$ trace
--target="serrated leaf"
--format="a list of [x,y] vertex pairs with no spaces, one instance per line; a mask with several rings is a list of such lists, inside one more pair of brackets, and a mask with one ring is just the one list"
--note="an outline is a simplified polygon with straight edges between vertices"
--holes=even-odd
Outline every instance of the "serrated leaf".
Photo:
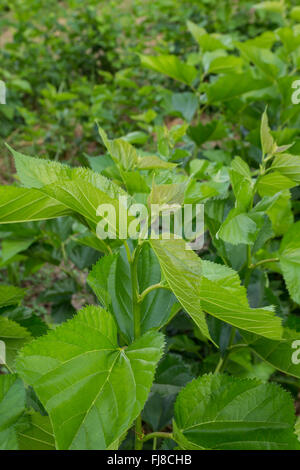
[[154,155],[155,156],[150,156],[140,157],[138,158],[137,167],[141,170],[145,170],[164,169],[170,169],[174,168],[178,165],[176,164],[165,161]]
[[57,201],[35,189],[31,189],[8,186],[0,187],[0,224],[15,223],[31,221],[35,221],[54,218],[71,214],[71,210],[62,203]]
[[151,193],[149,197],[149,204],[156,204],[161,205],[168,204],[172,205],[173,204],[179,204],[179,205],[183,204],[184,199],[184,195],[186,188],[186,183],[162,184],[158,185],[153,182]]
[[275,450],[300,449],[294,431],[295,415],[293,402],[288,393],[275,384],[267,384],[254,380],[240,379],[223,375],[205,375],[190,383],[179,393],[175,406],[174,436],[181,449],[255,450]]
[[254,243],[259,230],[254,220],[250,218],[248,214],[240,212],[240,209],[233,209],[228,215],[216,235],[217,238],[220,238],[224,241],[230,243],[234,245],[241,244],[252,244]]
[[199,293],[201,301],[201,308],[206,312],[213,316],[234,326],[270,339],[281,339],[282,335],[282,331],[281,320],[271,311],[263,309],[254,309],[250,308],[247,301],[244,296],[244,290],[242,287],[236,288],[224,287],[221,282],[214,282],[202,276],[200,284]]
[[205,337],[211,339],[204,313],[201,308],[199,294],[198,290],[202,272],[200,259],[193,251],[185,249],[186,242],[183,240],[156,240],[152,239],[150,243],[159,261],[162,271],[169,286],[186,312],[189,314]]
[[212,263],[202,262],[195,253],[185,249],[185,242],[181,240],[151,240],[151,245],[157,256],[167,282],[182,306],[193,319],[205,337],[211,339],[203,311],[236,327],[258,334],[267,338],[278,339],[282,337],[281,319],[276,317],[272,311],[263,309],[253,309],[249,307],[245,290],[238,281],[238,276],[229,268]]
[[0,375],[0,450],[18,450],[18,445],[17,436],[15,426],[25,410],[25,390],[22,381],[14,374],[7,375]]
[[[115,238],[119,235],[120,223],[119,225],[120,215],[120,205],[118,199],[113,199],[104,192],[89,182],[79,178],[76,180],[70,181],[59,180],[61,181],[41,188],[41,191],[52,197],[54,199],[62,203],[71,210],[81,215],[87,219],[95,230],[98,223],[102,220],[105,226],[104,231],[108,233]],[[105,207],[106,204],[112,211],[105,210],[101,215],[97,215],[99,206]],[[128,223],[134,218],[128,217]],[[127,210],[124,205],[124,213]]]
[[16,305],[20,303],[20,302],[24,297],[26,293],[25,289],[13,286],[0,284],[0,308],[4,307],[5,306]]
[[55,182],[59,178],[66,179],[71,176],[72,170],[69,166],[53,161],[27,156],[16,151],[7,145],[14,158],[16,169],[21,182],[26,188],[39,188],[45,185]]
[[151,387],[156,365],[161,356],[163,347],[163,336],[155,332],[149,332],[137,340],[127,348],[119,348],[117,341],[117,330],[112,315],[99,307],[91,306],[82,310],[73,318],[45,336],[36,340],[22,350],[17,362],[18,371],[25,381],[33,386],[40,400],[48,412],[53,426],[57,449],[106,449],[122,436],[140,412],[144,405]]
[[13,154],[18,176],[22,184],[28,188],[35,188],[39,189],[46,186],[63,181],[83,181],[86,183],[94,186],[105,193],[110,197],[114,199],[121,195],[126,195],[126,192],[124,191],[112,181],[97,173],[90,170],[91,169],[81,167],[73,168],[61,163],[43,159],[27,156],[15,151],[9,147],[10,150]]

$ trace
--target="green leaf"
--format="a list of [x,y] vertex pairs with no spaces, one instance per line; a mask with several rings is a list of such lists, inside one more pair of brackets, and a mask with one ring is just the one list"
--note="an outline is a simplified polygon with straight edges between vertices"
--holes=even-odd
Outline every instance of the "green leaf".
[[134,171],[122,171],[122,179],[124,183],[129,194],[146,193],[150,193],[150,188],[147,183],[145,178],[140,172]]
[[[41,188],[41,191],[45,193],[57,201],[62,203],[72,211],[84,216],[95,230],[96,225],[102,220],[104,226],[103,228],[105,232],[110,234],[111,237],[116,238],[120,232],[120,205],[118,199],[112,199],[109,195],[98,188],[91,183],[79,178],[72,181],[64,180]],[[104,208],[107,204],[111,211],[104,210],[101,214],[97,215],[99,206]],[[128,224],[134,217],[128,217]],[[128,210],[124,207],[124,213]],[[125,229],[123,225],[122,230]]]
[[267,214],[271,220],[273,229],[276,236],[279,236],[285,234],[293,223],[294,219],[293,213],[291,207],[291,195],[289,190],[283,190],[280,194],[278,198],[272,206],[267,210]]
[[201,308],[199,292],[199,288],[202,271],[200,258],[191,250],[186,250],[186,242],[183,240],[156,240],[152,239],[150,243],[158,259],[165,278],[169,286],[186,312],[189,314],[205,337],[211,339],[205,316]]
[[5,357],[3,362],[10,368],[14,367],[15,358],[18,352],[22,347],[26,343],[32,340],[31,335],[27,329],[21,326],[16,322],[5,317],[0,316],[0,340],[5,343]]
[[168,204],[172,205],[173,204],[177,204],[181,205],[184,200],[184,195],[186,188],[186,183],[162,184],[158,185],[153,181],[152,189],[151,193],[149,197],[149,204],[156,204],[161,205]]
[[117,341],[117,330],[112,315],[99,307],[91,306],[82,310],[73,318],[45,336],[36,340],[22,350],[17,363],[17,368],[24,381],[32,385],[40,400],[49,414],[53,427],[57,449],[92,449],[97,450],[106,449],[115,443],[131,425],[143,407],[151,387],[156,365],[162,355],[163,343],[163,336],[155,332],[149,332],[137,340],[127,348],[119,348]]
[[10,150],[13,154],[18,176],[22,184],[28,188],[35,188],[39,189],[54,183],[59,183],[62,181],[81,181],[94,186],[105,193],[110,197],[114,199],[121,195],[127,195],[123,190],[113,182],[98,173],[96,173],[87,168],[78,167],[76,168],[70,168],[69,166],[53,161],[27,156],[15,151],[9,147]]
[[294,182],[300,185],[300,156],[289,154],[281,154],[276,156],[271,167],[272,169],[277,171]]
[[[158,329],[165,325],[169,320],[178,306],[176,299],[172,292],[169,289],[162,288],[156,289],[148,294],[141,303],[141,330],[143,334],[152,328]],[[161,282],[161,272],[159,263],[155,254],[148,244],[144,244],[139,256],[138,267],[138,276],[139,288],[141,293],[146,289],[153,285]]]
[[155,156],[150,156],[140,157],[138,158],[137,167],[138,169],[143,170],[165,169],[170,169],[174,168],[178,165],[174,163],[167,162],[154,155]]
[[124,247],[120,252],[100,258],[89,274],[87,281],[94,291],[103,307],[110,311],[113,315],[119,329],[128,341],[132,341],[134,336],[133,329],[133,320],[132,289],[131,275],[130,268]]
[[31,189],[8,186],[0,187],[0,224],[25,222],[30,221],[35,221],[54,218],[71,214],[71,210],[62,203],[57,201],[35,189]]
[[234,56],[230,55],[232,56],[225,56],[217,57],[211,61],[208,68],[207,73],[212,73],[216,74],[223,73],[241,73],[244,62],[242,58]]
[[172,110],[179,112],[186,121],[191,122],[199,105],[198,97],[193,93],[187,92],[181,93],[174,93],[172,96]]
[[260,196],[272,196],[281,191],[294,187],[297,184],[289,178],[278,172],[274,170],[274,172],[266,174],[259,178],[257,184],[257,189]]
[[8,285],[1,285],[0,283],[0,308],[7,306],[19,304],[20,302],[24,297],[26,293],[26,290],[24,289]]
[[5,262],[9,260],[19,253],[26,250],[34,243],[35,239],[33,238],[31,239],[25,239],[15,240],[11,239],[3,240],[2,243],[2,250],[1,252],[2,262]]
[[300,225],[300,221],[292,225],[287,232],[283,238],[280,248],[280,264],[283,274],[286,285],[292,299],[300,305],[300,239],[299,235]]
[[72,176],[72,170],[69,166],[53,161],[31,157],[20,153],[11,148],[10,146],[6,145],[13,155],[18,176],[23,185],[28,188],[39,188],[45,185],[55,182],[59,178],[65,179]]
[[232,186],[236,199],[236,207],[244,211],[248,210],[252,200],[253,196],[251,173],[247,163],[243,161],[240,157],[235,157],[231,164],[230,175],[231,182]]
[[272,311],[265,309],[253,309],[249,307],[248,302],[244,295],[244,290],[242,286],[234,287],[230,285],[224,285],[220,278],[218,282],[202,277],[199,290],[199,294],[201,302],[201,308],[209,314],[238,328],[255,333],[266,338],[275,339],[281,339],[282,333],[281,319],[275,315]]
[[55,450],[55,442],[52,428],[50,420],[48,416],[42,416],[37,412],[36,412],[27,417],[27,421],[22,425],[24,426],[19,426],[17,432],[18,436],[19,450]]
[[285,327],[283,333],[283,337],[281,341],[276,341],[260,337],[256,335],[252,335],[243,331],[242,335],[249,346],[260,358],[280,371],[284,373],[295,377],[300,378],[300,364],[295,363],[293,360],[293,355],[295,352],[293,345],[295,341],[300,341],[300,333]]
[[240,96],[251,91],[260,89],[268,86],[268,82],[254,78],[251,72],[246,72],[239,74],[232,74],[220,76],[219,78],[208,86],[207,91],[208,102],[211,103],[226,101]]
[[300,449],[299,444],[294,433],[295,415],[293,401],[288,393],[275,384],[263,383],[257,380],[240,379],[223,375],[204,375],[186,386],[179,394],[175,406],[174,437],[182,449],[255,450],[277,450]]
[[254,220],[245,213],[241,213],[239,209],[233,209],[228,215],[216,235],[217,238],[220,238],[224,241],[235,245],[243,243],[244,244],[252,244],[254,243],[259,230]]
[[208,51],[212,51],[222,49],[227,49],[226,43],[221,40],[222,36],[218,34],[208,34],[204,28],[200,27],[191,21],[187,21],[187,25],[188,29],[202,50],[203,52]]
[[208,280],[218,284],[224,288],[233,295],[235,299],[248,306],[247,293],[245,287],[241,285],[241,280],[237,272],[227,266],[219,264],[206,260],[201,260],[202,269],[202,273],[204,277]]
[[199,40],[200,42],[202,36],[206,34],[206,30],[204,28],[197,25],[193,22],[191,21],[187,21],[187,27],[189,31],[197,42],[199,43]]
[[195,322],[205,337],[211,339],[203,311],[234,326],[260,335],[272,339],[281,339],[282,334],[281,320],[272,311],[264,309],[253,309],[249,307],[245,289],[241,285],[237,273],[227,267],[201,260],[194,252],[185,249],[185,242],[181,240],[151,240],[151,245],[157,256],[167,282],[182,306]]
[[0,375],[0,450],[18,450],[18,445],[17,436],[15,426],[25,410],[25,390],[21,380],[14,374],[7,375]]
[[142,65],[151,69],[157,72],[162,73],[172,78],[188,85],[191,85],[195,78],[196,78],[197,72],[196,68],[192,66],[180,61],[176,56],[172,55],[164,55],[156,56],[140,55],[141,63]]
[[195,126],[191,126],[188,130],[188,134],[191,139],[200,147],[204,143],[208,141],[212,141],[221,139],[227,135],[226,128],[221,120],[213,120],[204,125],[200,122]]
[[115,163],[121,166],[121,168],[127,171],[134,169],[137,163],[138,157],[136,150],[130,143],[123,139],[109,140],[104,130],[100,127],[98,127],[99,133],[108,152]]
[[268,49],[265,49],[260,47],[256,47],[248,43],[236,43],[237,47],[241,52],[242,57],[246,59],[250,64],[254,64],[259,71],[264,75],[264,77],[272,83],[273,81],[277,79],[285,73],[286,67],[285,63],[275,54]]

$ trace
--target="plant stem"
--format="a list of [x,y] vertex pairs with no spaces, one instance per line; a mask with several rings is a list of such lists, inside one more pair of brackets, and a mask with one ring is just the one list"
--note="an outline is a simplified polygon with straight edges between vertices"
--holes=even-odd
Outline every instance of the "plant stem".
[[144,440],[143,440],[142,421],[141,414],[137,417],[135,425],[135,450],[142,450]]
[[138,258],[142,245],[138,245],[133,254],[131,265],[132,290],[133,311],[134,329],[134,338],[135,340],[139,338],[141,333],[140,324],[140,309],[139,298],[138,271]]
[[153,432],[148,434],[143,437],[142,441],[145,442],[151,439],[163,438],[166,439],[166,438],[173,439],[173,435],[172,433],[162,432]]
[[248,268],[245,277],[244,284],[246,288],[248,287],[253,270],[260,266],[264,264],[270,263],[279,262],[279,258],[271,258],[269,259],[265,259],[253,264],[248,265]]
[[[132,287],[133,318],[134,328],[134,339],[136,340],[140,337],[141,333],[141,325],[140,310],[139,295],[138,272],[138,259],[139,255],[142,245],[138,245],[134,251],[133,255],[129,259],[131,271]],[[142,437],[143,437],[142,422],[141,414],[136,418],[135,429],[135,450],[141,450],[143,446],[143,442]],[[129,250],[127,243],[125,243],[125,247]],[[130,250],[129,253],[130,256]]]
[[9,367],[7,363],[4,363],[4,367],[6,367],[10,374],[14,374],[14,371]]
[[247,290],[249,284],[252,272],[251,265],[252,265],[251,260],[251,247],[249,244],[247,247],[247,261],[246,272],[244,282],[244,284]]
[[130,250],[130,249],[126,240],[125,239],[124,244],[125,247],[128,260],[129,263],[133,262],[132,261]]

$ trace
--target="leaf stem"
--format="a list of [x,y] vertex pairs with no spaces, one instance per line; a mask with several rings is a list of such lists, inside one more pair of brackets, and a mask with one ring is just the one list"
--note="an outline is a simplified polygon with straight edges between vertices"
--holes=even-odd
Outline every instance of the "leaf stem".
[[168,439],[173,439],[173,435],[172,433],[162,432],[152,432],[154,433],[150,433],[144,436],[143,435],[142,442],[145,442],[151,439],[163,438],[165,439],[170,438]]
[[124,244],[128,260],[129,263],[133,262],[132,261],[130,250],[130,249],[126,240],[125,239]]
[[134,330],[134,339],[138,339],[141,335],[140,314],[139,294],[138,273],[138,259],[139,255],[142,245],[138,245],[133,254],[131,261],[131,267],[132,289],[133,312]]
[[160,282],[161,283],[154,284],[145,289],[139,296],[139,302],[142,302],[147,295],[151,292],[156,289],[167,289],[168,291],[169,287],[168,286],[163,284]]
[[279,262],[279,258],[277,257],[275,258],[271,258],[262,260],[254,264],[251,264],[250,267],[252,270],[261,265],[269,263]]
[[141,414],[137,417],[135,425],[135,450],[142,450],[144,440],[143,440],[142,421]]
[[[125,247],[129,252],[127,251],[128,258],[130,263],[131,274],[132,284],[132,296],[133,312],[134,334],[134,339],[136,340],[140,337],[141,333],[141,324],[139,296],[138,270],[138,261],[139,255],[143,244],[138,244],[134,251],[132,256],[130,255],[130,251],[128,245],[125,241]],[[143,435],[141,413],[137,418],[135,424],[135,450],[141,450],[143,446],[143,441],[140,439]]]

